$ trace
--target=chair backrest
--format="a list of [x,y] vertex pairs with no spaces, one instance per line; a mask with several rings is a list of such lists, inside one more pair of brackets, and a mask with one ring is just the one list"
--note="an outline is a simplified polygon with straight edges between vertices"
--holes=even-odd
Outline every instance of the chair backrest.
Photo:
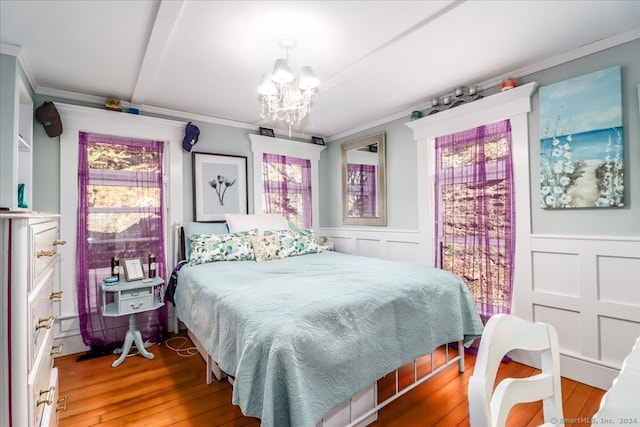
[[[556,331],[552,326],[544,323],[532,323],[510,315],[498,314],[489,319],[483,332],[473,374],[470,379],[468,392],[470,423],[472,427],[501,427],[505,425],[510,410],[516,404],[542,400],[544,421],[549,425],[564,426],[560,380],[559,347]],[[515,349],[541,353],[541,373],[527,378],[509,378],[502,380],[494,390],[495,379],[501,361],[507,352]]]

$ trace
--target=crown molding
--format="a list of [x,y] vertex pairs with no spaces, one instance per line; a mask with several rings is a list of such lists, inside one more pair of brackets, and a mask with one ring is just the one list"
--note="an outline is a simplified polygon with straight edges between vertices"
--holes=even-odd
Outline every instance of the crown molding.
[[[543,61],[538,62],[492,78],[479,83],[476,85],[479,91],[494,87],[500,84],[504,78],[509,77],[519,78],[583,57],[635,40],[640,38],[640,27],[608,38],[603,39],[553,57]],[[331,142],[379,125],[403,118],[410,117],[412,111],[417,110],[424,110],[430,108],[430,100],[444,94],[440,93],[424,97],[429,100],[414,107],[405,109],[393,114],[346,131],[326,137],[325,142]]]
[[[640,38],[640,27],[620,34],[600,40],[554,57],[478,83],[478,90],[484,90],[498,85],[506,77],[522,77],[564,63]],[[16,56],[29,83],[37,95],[54,96],[77,102],[85,102],[99,105],[103,104],[105,99],[101,97],[69,91],[47,88],[38,85],[19,46],[0,42],[0,53]],[[141,112],[164,115],[202,122],[252,130],[259,130],[259,125],[211,116],[203,115],[143,104],[137,105],[123,101],[122,106],[129,108],[138,108]],[[401,110],[395,113],[337,134],[326,136],[324,141],[329,142],[349,136],[361,131],[409,116],[412,111],[430,108],[429,100],[422,104]],[[292,137],[308,140],[309,136],[305,133],[292,133]],[[441,94],[431,94],[423,98],[428,100]],[[286,129],[278,129],[279,132],[288,133]]]

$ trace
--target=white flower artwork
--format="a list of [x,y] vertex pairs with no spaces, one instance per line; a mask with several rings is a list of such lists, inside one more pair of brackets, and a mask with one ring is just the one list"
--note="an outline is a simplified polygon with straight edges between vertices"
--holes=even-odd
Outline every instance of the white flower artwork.
[[624,147],[622,117],[622,97],[621,68],[617,66],[542,87],[540,93],[540,206],[547,209],[620,207],[624,206]]

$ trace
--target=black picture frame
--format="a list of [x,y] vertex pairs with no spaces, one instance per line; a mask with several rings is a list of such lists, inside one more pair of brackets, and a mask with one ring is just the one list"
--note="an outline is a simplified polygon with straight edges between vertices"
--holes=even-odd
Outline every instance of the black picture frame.
[[123,260],[123,264],[125,276],[126,281],[131,281],[140,280],[145,277],[144,269],[140,258],[130,258]]
[[247,195],[248,191],[247,176],[247,156],[241,156],[196,152],[192,152],[194,221],[199,222],[225,222],[225,215],[229,213],[248,213],[248,204]]
[[324,146],[325,144],[324,139],[320,137],[312,136],[312,142],[317,145],[321,145]]
[[271,137],[275,137],[275,134],[273,129],[263,127],[259,127],[260,133],[261,135]]

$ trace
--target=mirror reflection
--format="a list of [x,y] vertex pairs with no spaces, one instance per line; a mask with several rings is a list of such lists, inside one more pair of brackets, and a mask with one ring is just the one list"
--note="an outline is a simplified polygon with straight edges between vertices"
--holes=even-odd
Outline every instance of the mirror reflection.
[[385,174],[385,134],[381,133],[342,145],[343,224],[369,225],[386,225]]

